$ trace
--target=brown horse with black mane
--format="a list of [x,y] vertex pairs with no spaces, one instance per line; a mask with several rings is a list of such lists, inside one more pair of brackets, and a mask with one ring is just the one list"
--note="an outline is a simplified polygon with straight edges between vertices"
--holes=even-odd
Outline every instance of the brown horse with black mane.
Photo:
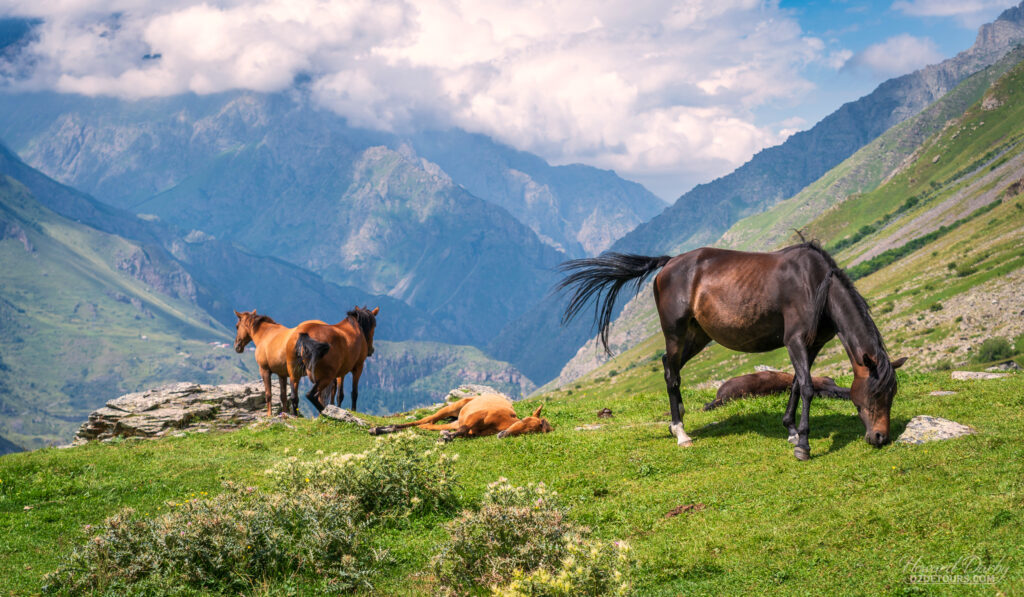
[[[249,342],[254,342],[256,346],[256,360],[265,389],[268,416],[272,415],[271,403],[272,396],[271,375],[277,375],[279,379],[282,413],[289,412],[295,416],[298,406],[298,382],[305,373],[300,369],[301,363],[295,357],[295,329],[277,323],[269,316],[259,314],[254,310],[250,312],[234,312],[238,319],[236,323],[236,338],[234,346],[236,352],[242,353]],[[286,381],[291,381],[291,405],[289,409]]]
[[305,322],[296,328],[297,336],[295,351],[313,385],[306,398],[321,409],[335,401],[340,407],[344,396],[343,380],[346,375],[352,372],[352,411],[357,410],[358,385],[364,366],[365,359],[374,353],[373,340],[379,307],[371,310],[361,306],[347,312],[347,318],[334,325],[316,321]]
[[[726,347],[741,352],[763,352],[786,346],[796,376],[783,420],[798,460],[809,459],[809,410],[814,391],[809,370],[822,347],[837,334],[847,352],[855,376],[849,393],[866,428],[865,441],[877,447],[890,442],[890,408],[897,389],[896,375],[880,334],[869,313],[868,305],[832,257],[816,243],[800,243],[772,253],[742,252],[705,247],[673,257],[653,257],[614,253],[565,262],[560,268],[568,274],[558,286],[559,290],[576,286],[562,319],[571,320],[593,298],[597,298],[596,317],[603,345],[608,352],[608,329],[618,293],[628,283],[638,291],[645,278],[660,268],[652,287],[667,348],[663,363],[672,420],[670,430],[681,447],[693,445],[683,428],[679,370],[713,340]],[[803,402],[799,425],[794,424],[797,401]]]

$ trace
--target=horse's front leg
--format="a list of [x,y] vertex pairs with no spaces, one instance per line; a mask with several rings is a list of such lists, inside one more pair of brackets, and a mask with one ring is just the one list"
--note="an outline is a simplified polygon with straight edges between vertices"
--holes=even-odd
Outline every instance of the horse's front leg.
[[[795,410],[795,398],[799,392],[802,407],[800,421],[796,428],[797,440],[794,449],[794,456],[800,460],[808,460],[810,456],[809,435],[809,417],[811,401],[814,394],[813,385],[810,374],[810,360],[807,348],[799,341],[794,341],[786,345],[788,350],[794,370],[794,385],[786,415],[792,424],[792,417],[791,410]],[[792,441],[792,429],[790,429],[791,439]]]
[[260,369],[260,373],[264,386],[267,408],[267,416],[272,417],[272,397],[273,393],[272,388],[272,375],[270,371],[261,367]]

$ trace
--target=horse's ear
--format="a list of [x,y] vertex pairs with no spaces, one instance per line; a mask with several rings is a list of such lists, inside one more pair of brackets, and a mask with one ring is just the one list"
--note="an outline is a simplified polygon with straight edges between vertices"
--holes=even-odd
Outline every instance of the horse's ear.
[[379,312],[379,307],[375,307],[372,311],[372,315],[377,316]]
[[233,310],[236,317],[240,319],[242,316],[243,315],[236,310]]
[[892,362],[892,366],[895,370],[896,369],[900,368],[908,359],[908,357],[902,357]]
[[535,417],[539,417],[543,407],[543,405],[537,407],[537,409],[533,412],[531,416]]

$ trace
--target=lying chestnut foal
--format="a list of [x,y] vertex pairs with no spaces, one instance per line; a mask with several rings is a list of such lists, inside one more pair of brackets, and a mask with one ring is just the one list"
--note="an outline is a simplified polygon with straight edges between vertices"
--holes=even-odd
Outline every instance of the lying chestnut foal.
[[[546,433],[551,431],[551,427],[546,419],[539,418],[543,406],[538,406],[531,416],[520,419],[513,409],[512,402],[503,396],[496,394],[483,394],[466,398],[445,406],[433,414],[413,422],[371,428],[369,432],[372,436],[387,433],[414,426],[422,429],[442,431],[441,436],[446,441],[459,437],[472,437],[496,435],[500,438],[529,433]],[[457,416],[455,423],[435,424],[439,421]]]

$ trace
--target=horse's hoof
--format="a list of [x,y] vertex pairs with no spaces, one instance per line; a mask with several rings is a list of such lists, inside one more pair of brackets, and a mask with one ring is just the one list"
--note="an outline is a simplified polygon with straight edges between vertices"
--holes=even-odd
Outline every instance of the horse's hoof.
[[795,446],[797,445],[799,440],[799,436],[797,434],[793,434],[788,437],[788,442]]
[[686,439],[688,440],[678,442],[678,446],[682,448],[687,448],[692,447],[693,443],[692,440]]
[[794,455],[798,460],[802,461],[806,461],[810,459],[810,453],[809,449],[803,448],[798,446],[794,448]]
[[448,431],[441,431],[440,438],[443,443],[447,443],[453,441],[455,435]]

